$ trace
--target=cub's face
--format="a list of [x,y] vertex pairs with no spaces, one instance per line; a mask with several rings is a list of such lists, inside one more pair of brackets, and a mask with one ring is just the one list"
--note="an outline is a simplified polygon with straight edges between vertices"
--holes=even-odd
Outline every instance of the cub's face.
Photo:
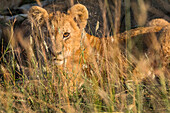
[[62,13],[60,12],[56,12],[49,14],[48,14],[46,10],[42,8],[37,6],[33,6],[29,11],[28,16],[32,23],[34,23],[33,26],[37,26],[38,23],[40,27],[44,25],[45,25],[48,31],[49,36],[48,37],[50,40],[50,46],[53,57],[54,60],[57,65],[60,65],[67,62],[68,57],[69,57],[73,56],[76,51],[80,49],[81,40],[81,36],[82,32],[85,27],[87,23],[88,16],[88,12],[85,6],[81,5],[82,4],[79,4],[75,5],[69,9],[67,14]]
[[51,26],[53,46],[52,49],[54,56],[55,54],[54,59],[57,65],[63,64],[63,61],[67,59],[69,57],[73,55],[80,47],[81,37],[81,33],[80,29],[77,25],[77,24],[70,15],[62,14],[64,13],[56,12],[58,13],[52,16],[54,17],[51,17],[51,22],[50,26]]

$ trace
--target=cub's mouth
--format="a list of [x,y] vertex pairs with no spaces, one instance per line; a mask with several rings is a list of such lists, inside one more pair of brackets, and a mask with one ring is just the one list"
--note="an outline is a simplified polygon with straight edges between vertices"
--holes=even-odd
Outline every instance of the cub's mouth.
[[59,66],[60,65],[64,64],[65,60],[61,59],[57,59],[55,60],[54,58],[54,64]]
[[66,60],[62,53],[62,51],[55,53],[54,54],[54,50],[53,52],[50,48],[49,50],[52,56],[52,60],[55,61],[53,63],[57,65],[63,65],[61,64],[66,63]]
[[65,63],[66,63],[66,59],[61,55],[56,55],[58,56],[53,56],[52,60],[55,62],[53,63],[57,65],[61,65]]

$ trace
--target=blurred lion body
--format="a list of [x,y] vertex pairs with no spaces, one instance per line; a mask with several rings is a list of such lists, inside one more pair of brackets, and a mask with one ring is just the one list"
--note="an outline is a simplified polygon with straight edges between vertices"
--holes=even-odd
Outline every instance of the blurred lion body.
[[[158,33],[160,34],[158,35],[157,36],[160,47],[158,47],[160,49],[160,60],[162,60],[161,63],[162,61],[162,66],[168,68],[169,68],[170,64],[170,23],[167,21],[163,19],[159,19],[158,17],[158,19],[154,19],[150,21],[147,25],[148,26],[163,26],[163,27]],[[156,45],[156,42],[152,42],[155,44]],[[158,43],[157,45],[158,46]]]

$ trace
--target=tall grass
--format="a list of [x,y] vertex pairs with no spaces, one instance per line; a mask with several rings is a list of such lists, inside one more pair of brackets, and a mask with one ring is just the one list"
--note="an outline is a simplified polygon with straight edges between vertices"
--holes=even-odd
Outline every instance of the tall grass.
[[[66,73],[63,73],[63,70],[59,70],[56,65],[52,63],[51,54],[46,49],[43,38],[43,30],[37,26],[34,31],[31,38],[24,39],[22,33],[19,31],[14,32],[14,24],[13,22],[9,25],[10,29],[5,33],[9,39],[9,42],[5,48],[1,45],[4,48],[1,50],[2,56],[0,57],[1,61],[0,67],[1,71],[0,98],[0,112],[148,112],[170,112],[169,103],[170,94],[169,87],[168,69],[164,69],[159,65],[155,71],[153,61],[157,60],[157,53],[151,60],[148,55],[143,53],[139,53],[138,49],[143,49],[141,48],[136,49],[132,43],[126,43],[128,47],[122,46],[122,43],[110,41],[113,39],[102,39],[103,47],[104,49],[99,58],[93,57],[91,61],[86,61],[88,68],[83,68],[83,74],[80,75],[83,83],[74,86],[76,90],[73,92],[69,85],[69,83],[77,76],[73,74],[71,79]],[[104,30],[104,37],[106,33],[106,12],[110,9],[106,0],[104,3],[100,0],[100,5],[103,10]],[[126,9],[126,24],[127,30],[131,28],[129,10],[130,5],[128,5]],[[117,23],[117,25],[110,25],[114,31],[114,38],[117,38],[116,35],[119,31],[119,27],[121,23]],[[115,9],[119,15],[121,7],[119,0],[117,0]],[[120,18],[116,18],[117,22],[120,22]],[[128,55],[126,54],[126,50],[128,50]],[[125,1],[129,4],[131,2]],[[33,42],[29,44],[28,42]]]

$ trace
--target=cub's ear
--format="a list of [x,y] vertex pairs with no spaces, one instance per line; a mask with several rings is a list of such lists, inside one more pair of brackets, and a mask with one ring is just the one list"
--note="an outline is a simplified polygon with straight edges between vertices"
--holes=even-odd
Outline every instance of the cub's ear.
[[86,7],[84,5],[80,4],[75,4],[77,5],[72,6],[68,11],[67,13],[73,17],[76,21],[78,25],[80,28],[81,29],[85,28],[87,24],[88,15],[88,11]]
[[38,6],[32,6],[29,11],[28,13],[28,17],[30,21],[36,24],[40,24],[41,25],[46,21],[47,21],[49,17],[48,13],[45,9]]

